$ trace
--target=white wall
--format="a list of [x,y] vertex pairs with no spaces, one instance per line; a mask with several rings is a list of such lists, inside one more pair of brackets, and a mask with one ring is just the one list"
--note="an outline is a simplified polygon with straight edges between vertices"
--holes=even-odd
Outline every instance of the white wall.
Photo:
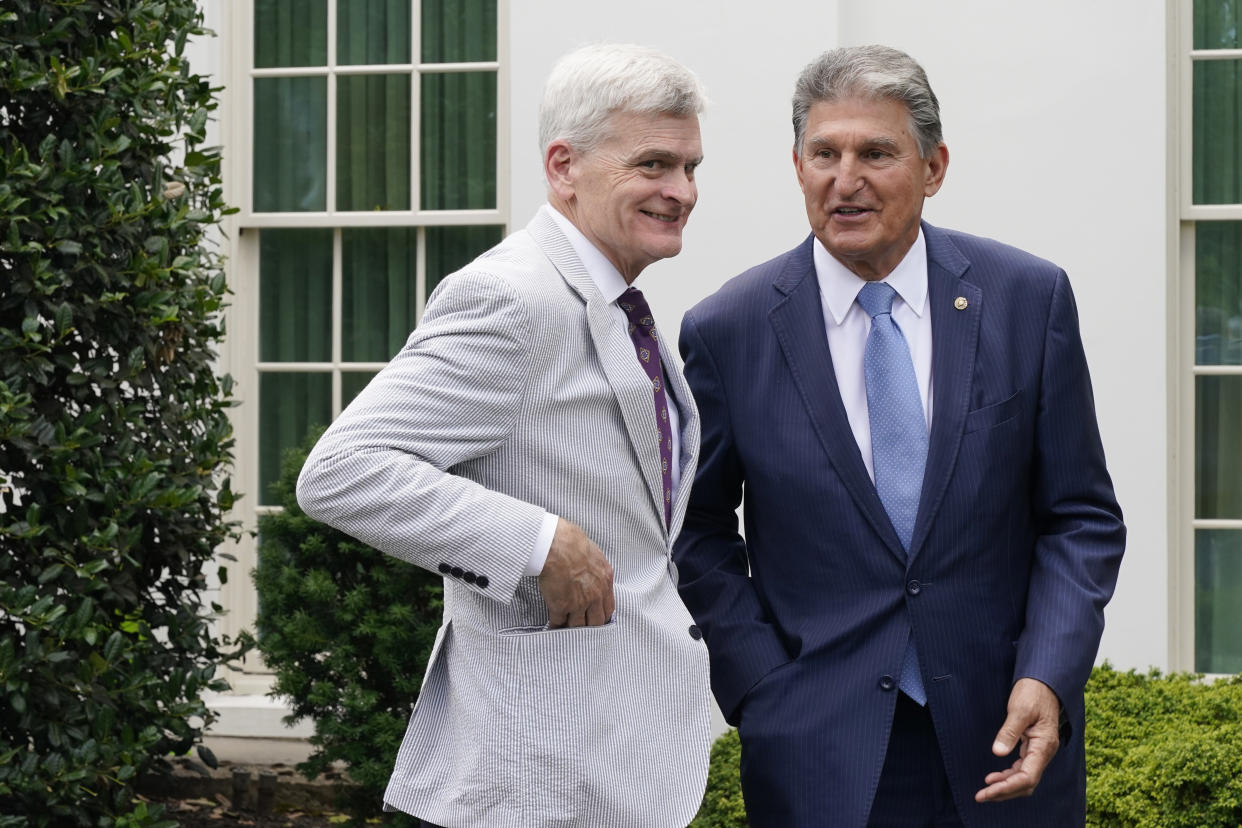
[[838,2],[775,0],[759,4],[633,0],[595,15],[571,0],[514,0],[511,13],[512,219],[520,227],[543,200],[543,183],[535,134],[541,83],[557,57],[577,45],[600,40],[641,42],[662,49],[692,67],[707,85],[712,104],[702,120],[705,162],[699,173],[700,201],[689,224],[683,254],[650,267],[640,279],[664,330],[672,335],[687,308],[730,276],[793,246],[808,230],[790,159],[789,101],[797,72],[825,48],[879,42],[905,49],[924,65],[940,101],[951,162],[945,187],[925,208],[929,221],[1014,243],[1065,267],[1076,291],[1107,455],[1130,531],[1129,546],[1100,655],[1125,668],[1169,665],[1168,529],[1169,523],[1166,292],[1168,207],[1165,0],[1053,0],[1032,4],[995,3],[990,0],[842,0]]

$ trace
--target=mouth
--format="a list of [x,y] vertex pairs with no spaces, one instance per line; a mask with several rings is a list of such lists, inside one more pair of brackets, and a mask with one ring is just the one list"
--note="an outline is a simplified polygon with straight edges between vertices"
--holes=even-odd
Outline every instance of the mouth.
[[672,214],[658,213],[646,210],[640,210],[641,213],[660,222],[668,224],[676,224],[681,218],[680,214]]
[[831,211],[833,215],[837,215],[845,217],[852,217],[871,212],[868,208],[850,205],[838,207]]

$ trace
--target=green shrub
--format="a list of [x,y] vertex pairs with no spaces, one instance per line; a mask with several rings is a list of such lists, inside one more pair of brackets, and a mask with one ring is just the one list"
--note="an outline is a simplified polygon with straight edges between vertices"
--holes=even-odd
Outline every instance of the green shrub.
[[356,787],[345,791],[341,805],[358,820],[380,816],[381,797],[394,763],[443,613],[441,577],[389,556],[306,516],[295,501],[295,481],[317,433],[300,449],[287,452],[274,494],[284,511],[260,516],[258,564],[254,577],[259,596],[258,641],[266,663],[277,675],[272,694],[285,697],[291,706],[290,724],[308,716],[315,723],[314,754],[298,769],[313,779],[339,761],[345,764]]
[[1186,674],[1118,672],[1106,665],[1095,670],[1087,689],[1088,825],[1141,828],[1236,828],[1242,821],[1242,676],[1208,683]]
[[[1119,672],[1106,665],[1096,668],[1086,689],[1087,825],[1114,828],[1237,828],[1242,822],[1242,676],[1208,683],[1186,674]],[[739,781],[740,742],[732,729],[718,739],[712,750],[711,768],[704,803],[691,828],[746,828]]]
[[0,820],[4,825],[151,824],[159,809],[133,805],[132,784],[166,753],[188,751],[212,717],[200,700],[201,691],[227,686],[213,678],[219,665],[240,651],[210,631],[215,607],[204,604],[205,566],[234,528],[223,517],[235,500],[224,471],[231,458],[228,381],[212,373],[225,288],[219,256],[204,244],[204,235],[223,215],[217,153],[200,147],[214,100],[208,82],[190,72],[181,54],[188,36],[200,32],[201,15],[194,0],[60,3],[6,0],[0,6],[0,778]]

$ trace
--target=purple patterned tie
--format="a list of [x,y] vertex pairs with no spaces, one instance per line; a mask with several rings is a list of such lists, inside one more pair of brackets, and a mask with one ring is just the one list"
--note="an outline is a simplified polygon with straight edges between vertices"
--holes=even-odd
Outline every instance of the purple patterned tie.
[[630,286],[619,298],[618,303],[630,321],[629,331],[640,363],[652,383],[657,427],[657,438],[661,460],[664,502],[664,514],[667,527],[671,524],[672,472],[672,438],[655,324],[649,305],[639,289]]

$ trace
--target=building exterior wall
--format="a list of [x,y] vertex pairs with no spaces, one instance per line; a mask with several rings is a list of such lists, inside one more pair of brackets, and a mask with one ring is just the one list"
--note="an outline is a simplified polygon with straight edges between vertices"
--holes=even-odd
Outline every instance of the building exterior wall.
[[[541,86],[555,58],[577,45],[601,40],[641,42],[660,48],[695,69],[707,87],[711,105],[701,120],[706,160],[699,172],[700,197],[680,257],[652,265],[640,278],[662,328],[672,336],[685,310],[731,276],[799,243],[809,232],[791,161],[790,95],[800,68],[828,47],[879,42],[905,49],[923,64],[939,97],[951,161],[945,186],[925,207],[929,222],[1015,243],[1066,268],[1077,296],[1106,451],[1131,536],[1100,654],[1120,667],[1189,669],[1191,654],[1178,652],[1176,627],[1193,621],[1190,586],[1176,579],[1192,549],[1177,550],[1179,468],[1176,454],[1181,443],[1172,370],[1177,325],[1176,168],[1179,128],[1169,94],[1176,0],[1052,0],[1039,4],[1005,4],[979,0],[868,0],[770,0],[760,5],[701,0],[628,0],[621,9],[588,6],[571,0],[509,0],[507,33],[510,122],[507,204],[497,206],[520,228],[545,198],[535,125]],[[230,42],[227,17],[249,7],[229,0],[202,0],[208,23],[221,36],[191,45],[194,70],[225,79],[230,54],[249,45]],[[270,736],[280,713],[249,678],[242,698],[231,699],[219,730]],[[222,124],[246,114],[229,111],[226,91]]]

